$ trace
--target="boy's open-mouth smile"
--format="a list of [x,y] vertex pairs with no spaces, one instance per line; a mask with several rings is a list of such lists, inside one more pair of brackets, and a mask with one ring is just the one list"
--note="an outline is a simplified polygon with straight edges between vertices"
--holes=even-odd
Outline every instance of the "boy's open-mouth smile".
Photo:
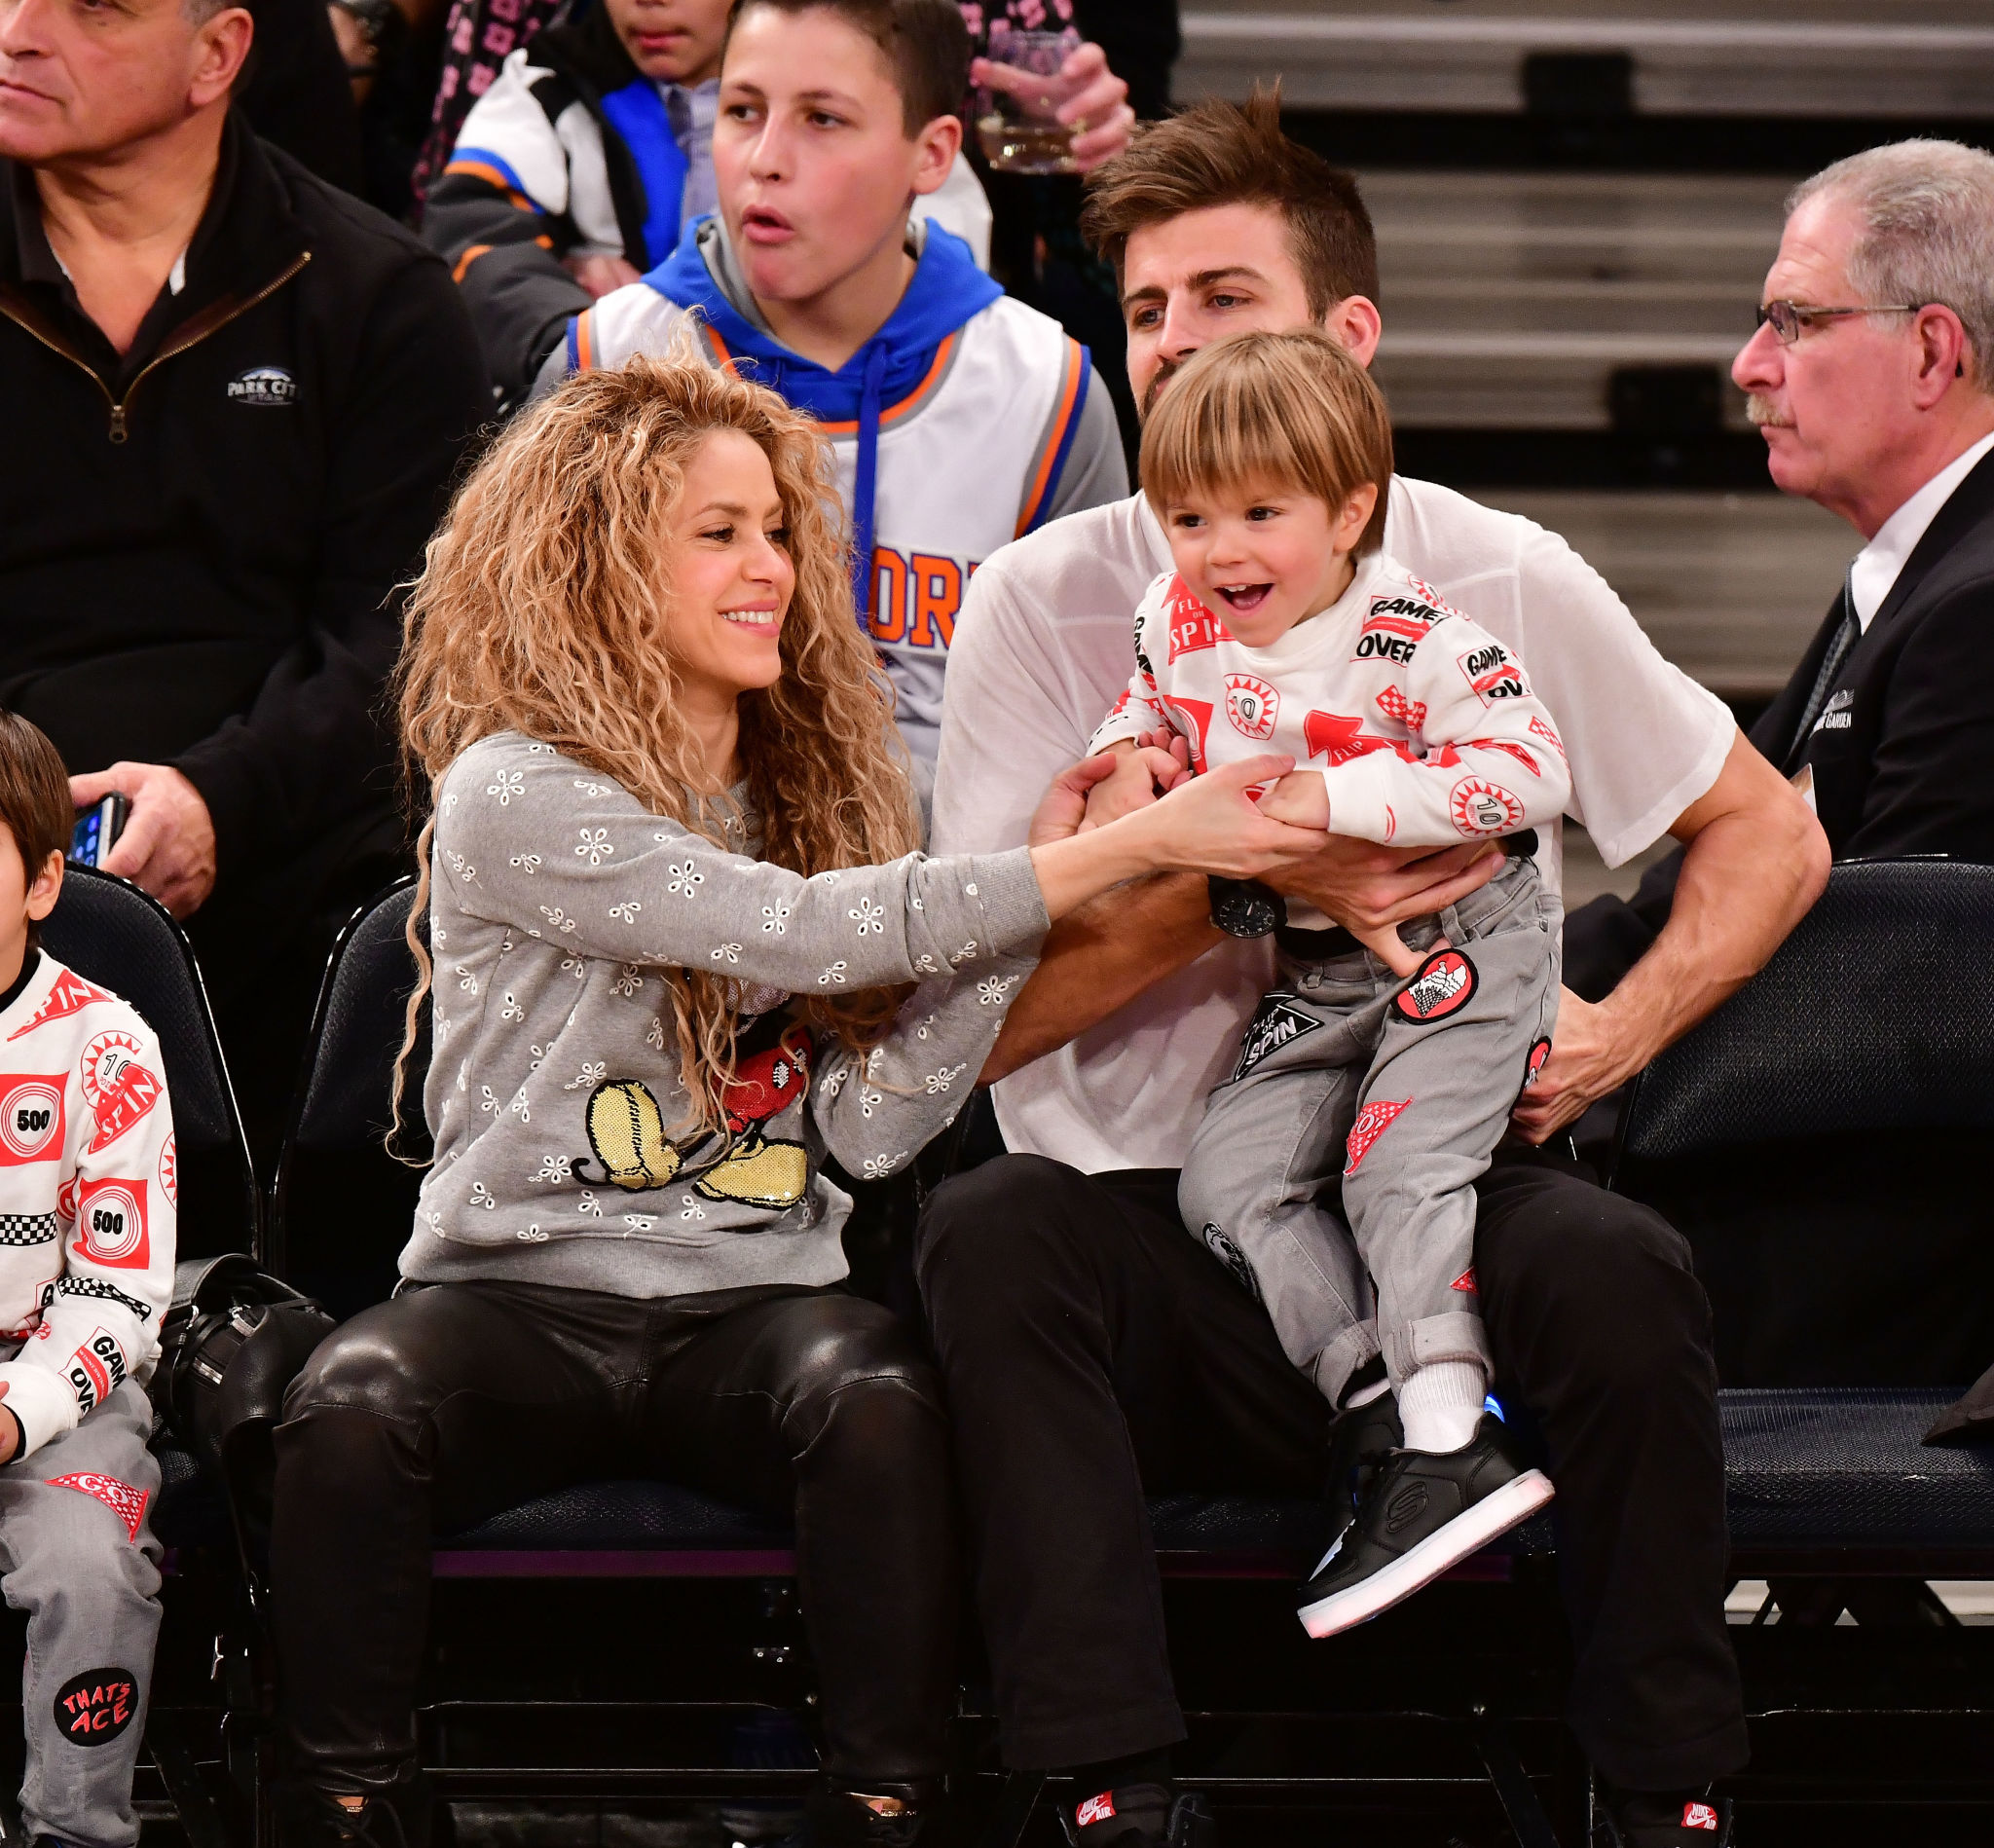
[[1214,585],[1215,592],[1231,609],[1241,613],[1249,613],[1259,609],[1271,596],[1274,586],[1270,582],[1246,584]]

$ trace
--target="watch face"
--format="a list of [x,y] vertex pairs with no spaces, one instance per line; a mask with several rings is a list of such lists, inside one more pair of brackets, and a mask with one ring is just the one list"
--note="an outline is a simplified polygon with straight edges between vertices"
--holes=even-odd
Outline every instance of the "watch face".
[[1255,882],[1211,878],[1209,884],[1211,922],[1227,934],[1245,939],[1265,937],[1285,922],[1285,904],[1281,896]]

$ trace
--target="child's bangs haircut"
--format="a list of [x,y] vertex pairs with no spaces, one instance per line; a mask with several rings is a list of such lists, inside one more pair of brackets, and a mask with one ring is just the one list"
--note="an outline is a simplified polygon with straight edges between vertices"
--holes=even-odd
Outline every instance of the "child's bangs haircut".
[[[12,836],[21,858],[26,884],[31,887],[51,853],[66,853],[75,822],[66,768],[54,744],[40,728],[17,713],[0,710],[0,822]],[[35,926],[30,922],[29,942],[39,941]]]
[[729,37],[744,14],[762,7],[793,16],[819,10],[837,17],[874,44],[886,60],[902,99],[905,134],[910,140],[939,116],[961,116],[969,87],[971,40],[956,0],[733,0],[728,22]]
[[1394,456],[1389,414],[1382,393],[1366,370],[1334,339],[1313,329],[1239,335],[1201,350],[1176,376],[1145,423],[1140,453],[1140,485],[1158,514],[1201,493],[1260,487],[1302,488],[1336,511],[1362,483],[1376,484],[1379,499],[1353,551],[1360,558],[1381,549]]

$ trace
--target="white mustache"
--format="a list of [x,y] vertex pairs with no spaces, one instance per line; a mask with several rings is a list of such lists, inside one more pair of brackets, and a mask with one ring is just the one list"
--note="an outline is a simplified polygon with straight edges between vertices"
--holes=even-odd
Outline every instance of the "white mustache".
[[1771,398],[1756,393],[1748,395],[1746,410],[1748,420],[1754,427],[1793,427],[1792,420],[1779,412]]

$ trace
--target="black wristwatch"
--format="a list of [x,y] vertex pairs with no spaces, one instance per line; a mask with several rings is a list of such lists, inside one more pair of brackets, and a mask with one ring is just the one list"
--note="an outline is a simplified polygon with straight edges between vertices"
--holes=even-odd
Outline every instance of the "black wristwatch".
[[1286,922],[1286,908],[1283,897],[1258,882],[1207,876],[1210,922],[1221,931],[1237,938],[1249,940],[1268,936]]

